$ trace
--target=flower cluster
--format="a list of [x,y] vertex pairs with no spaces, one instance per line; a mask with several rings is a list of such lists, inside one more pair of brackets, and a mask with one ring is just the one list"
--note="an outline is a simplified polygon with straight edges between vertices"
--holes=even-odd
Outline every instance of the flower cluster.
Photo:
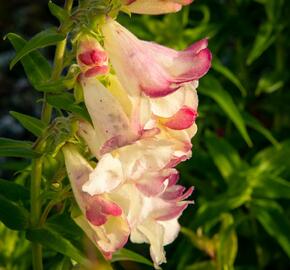
[[[178,218],[191,201],[185,200],[191,195],[193,188],[186,189],[177,183],[179,176],[178,172],[174,167],[191,156],[191,139],[195,134],[198,101],[196,91],[198,79],[207,73],[211,64],[211,54],[208,48],[206,39],[199,41],[182,51],[176,51],[154,43],[140,40],[113,19],[106,17],[106,22],[102,25],[103,47],[94,36],[84,35],[78,41],[77,60],[82,72],[79,78],[84,94],[84,100],[92,122],[79,121],[79,134],[85,141],[93,155],[97,158],[98,162],[95,168],[80,154],[75,146],[69,144],[63,148],[67,170],[76,200],[83,214],[74,220],[80,226],[109,260],[113,253],[124,246],[129,238],[134,243],[149,243],[151,256],[156,267],[166,261],[165,257],[164,246],[170,243],[177,237],[179,230]],[[123,2],[133,12],[154,14],[175,11],[192,1],[178,0],[172,1],[128,0]]]

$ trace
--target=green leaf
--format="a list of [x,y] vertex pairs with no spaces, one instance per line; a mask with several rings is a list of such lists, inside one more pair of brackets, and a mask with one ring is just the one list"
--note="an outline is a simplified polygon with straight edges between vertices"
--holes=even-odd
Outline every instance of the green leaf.
[[286,141],[280,143],[279,147],[272,146],[264,149],[256,154],[252,161],[252,164],[258,168],[256,169],[262,172],[272,172],[278,170],[281,172],[284,171],[289,171],[290,163],[290,158],[289,160],[290,152],[290,140],[286,140]]
[[202,262],[199,262],[192,265],[186,267],[185,270],[215,270],[217,269],[213,261],[206,261]]
[[251,204],[251,210],[252,212],[264,228],[266,232],[276,240],[280,245],[288,256],[290,258],[290,236],[289,232],[290,224],[289,220],[286,218],[286,214],[280,206],[280,205],[275,202],[271,200],[253,200]]
[[37,137],[42,135],[46,127],[45,123],[44,123],[40,120],[34,117],[33,117],[23,114],[17,112],[11,111],[10,114],[19,121],[24,128],[25,128]]
[[65,39],[65,35],[61,33],[58,32],[56,28],[51,28],[46,30],[42,31],[37,34],[26,43],[25,46],[18,50],[14,58],[11,62],[10,65],[10,69],[12,69],[14,65],[26,55],[35,50],[56,44],[56,43]]
[[0,195],[0,206],[1,204],[0,211],[0,221],[4,223],[7,227],[13,230],[22,230],[27,228],[29,222],[28,217],[28,213],[25,208],[21,207],[15,203],[9,200],[5,197],[2,195]]
[[243,165],[238,152],[224,139],[222,138],[218,138],[212,134],[208,132],[206,134],[205,141],[206,145],[213,160],[215,164],[219,170],[222,176],[226,179],[233,173]]
[[152,262],[140,255],[130,250],[124,248],[120,250],[119,250],[113,254],[112,260],[111,260],[112,262],[121,261],[132,261],[140,263],[151,266],[153,266]]
[[31,158],[35,158],[41,155],[33,150],[32,149],[32,144],[31,142],[15,140],[11,139],[4,138],[0,138],[0,157],[16,157]]
[[[33,51],[28,54],[21,59],[22,64],[26,74],[30,82],[34,87],[40,82],[49,80],[51,76],[51,68],[48,62],[39,51]],[[27,45],[27,42],[21,37],[13,33],[10,33],[6,36],[12,44],[17,53],[18,52],[24,47]]]
[[258,96],[262,93],[265,93],[270,94],[282,88],[285,84],[286,79],[285,79],[287,75],[283,72],[277,71],[279,72],[276,72],[266,73],[261,76],[258,82],[257,87],[255,91],[255,95]]
[[248,190],[241,190],[239,195],[235,194],[231,196],[227,194],[222,195],[221,197],[217,198],[213,201],[204,201],[198,210],[194,220],[191,224],[192,228],[197,228],[207,223],[208,222],[213,222],[217,221],[220,217],[220,215],[227,212],[231,210],[239,207],[249,200],[250,199],[250,195]]
[[247,112],[243,112],[242,115],[247,126],[248,126],[254,129],[260,133],[267,139],[275,146],[279,146],[279,142],[274,138],[270,131],[263,126],[262,125],[256,118],[252,116],[248,113]]
[[219,82],[211,75],[207,75],[206,78],[200,81],[199,92],[207,96],[211,97],[215,101],[234,123],[248,145],[251,146],[253,145],[246,128],[245,123],[242,117],[240,112],[234,102],[231,96],[224,90]]
[[72,65],[69,70],[66,76],[61,78],[57,80],[53,80],[43,81],[40,82],[35,85],[36,89],[40,91],[54,93],[62,92],[66,90],[69,90],[73,88],[75,84],[80,71],[79,67],[76,65]]
[[265,3],[265,7],[268,18],[272,23],[276,23],[277,22],[279,18],[283,7],[284,1],[285,0],[267,0]]
[[11,181],[0,179],[0,194],[10,200],[15,201],[20,201],[18,200],[24,201],[29,199],[30,195],[29,190],[23,186]]
[[265,174],[261,174],[255,182],[255,186],[253,192],[253,196],[256,197],[274,199],[290,199],[290,185],[289,181],[283,179],[277,176],[273,175]]
[[48,6],[50,11],[52,15],[56,17],[61,23],[69,19],[69,15],[67,11],[59,6],[55,4],[51,1],[49,1]]
[[87,267],[91,267],[91,263],[90,262],[83,253],[79,250],[68,240],[61,235],[50,228],[46,226],[45,226],[41,228],[31,229],[27,230],[27,232],[26,236],[28,240],[36,242],[48,248],[65,255],[71,258],[82,265]]
[[238,248],[238,244],[237,235],[235,230],[234,221],[233,217],[230,215],[223,215],[222,227],[219,233],[219,244],[217,252],[218,269],[233,269],[235,259],[236,259]]
[[55,95],[51,95],[47,97],[47,99],[48,103],[58,109],[62,109],[76,114],[76,115],[81,117],[87,120],[88,121],[90,121],[90,117],[85,107],[80,105],[81,104],[75,104],[74,101],[74,97],[72,94],[68,93],[62,93],[64,94]]
[[247,65],[250,65],[268,49],[276,39],[278,34],[282,29],[280,29],[276,31],[274,31],[272,22],[267,22],[263,24],[262,24],[259,29],[255,39],[253,47],[250,52],[248,56],[246,61]]
[[223,75],[233,83],[240,91],[242,95],[242,96],[246,96],[247,92],[246,90],[241,83],[237,77],[225,66],[216,58],[218,57],[213,57],[212,66],[212,68]]

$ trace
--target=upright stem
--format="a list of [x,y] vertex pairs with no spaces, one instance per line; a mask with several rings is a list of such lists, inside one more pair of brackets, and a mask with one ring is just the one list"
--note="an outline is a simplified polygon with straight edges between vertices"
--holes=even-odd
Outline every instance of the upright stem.
[[[42,166],[43,158],[41,157],[32,161],[31,184],[31,191],[30,195],[31,199],[31,226],[35,227],[39,226],[40,222],[41,210],[41,200],[40,196],[41,190]],[[63,67],[63,61],[67,40],[67,38],[57,44],[55,53],[53,69],[52,74],[52,80],[56,80],[60,77]],[[32,254],[33,270],[43,270],[42,257],[42,249],[41,245],[35,242],[32,242]],[[44,98],[42,110],[41,120],[47,124],[49,124],[51,120],[52,109],[51,105],[47,103],[47,94],[44,94]],[[73,0],[66,0],[65,5],[65,9],[69,12],[72,10]]]
[[[31,185],[31,195],[30,193],[31,201],[31,226],[35,228],[38,224],[41,210],[40,193],[41,187],[42,165],[42,158],[38,158],[40,159],[34,159],[32,163]],[[36,270],[41,270],[43,269],[42,262],[42,252],[41,245],[35,242],[32,242],[32,255],[33,269]]]

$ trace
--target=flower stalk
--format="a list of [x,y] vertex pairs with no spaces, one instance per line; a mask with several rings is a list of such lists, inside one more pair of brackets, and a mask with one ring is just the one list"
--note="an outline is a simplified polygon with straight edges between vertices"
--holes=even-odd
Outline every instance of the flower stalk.
[[[41,189],[41,185],[43,158],[42,157],[32,160],[31,185],[30,191],[31,193],[31,226],[36,227],[40,225],[41,209],[41,205],[42,205],[40,197]],[[52,73],[52,80],[56,80],[60,77],[63,67],[63,60],[66,46],[67,42],[67,38],[66,38],[57,44],[54,59],[54,63]],[[43,270],[42,257],[42,248],[40,244],[32,241],[32,262],[34,270]],[[44,123],[48,125],[51,120],[52,110],[52,106],[47,103],[47,93],[44,94],[41,119]],[[66,0],[64,8],[69,12],[71,11],[73,4],[73,0]]]

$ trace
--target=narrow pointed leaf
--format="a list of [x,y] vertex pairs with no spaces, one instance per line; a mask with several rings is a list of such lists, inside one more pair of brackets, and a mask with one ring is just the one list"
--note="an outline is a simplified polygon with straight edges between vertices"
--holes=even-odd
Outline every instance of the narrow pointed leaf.
[[80,104],[75,104],[73,95],[68,93],[63,93],[65,94],[54,95],[50,95],[47,99],[48,103],[55,107],[55,108],[60,109],[66,110],[71,112],[87,120],[88,121],[90,121],[90,117],[85,107]]
[[214,56],[212,64],[212,68],[216,71],[222,74],[223,75],[233,83],[240,91],[241,92],[242,96],[246,96],[247,92],[243,85],[241,83],[239,79],[225,66],[215,57]]
[[286,218],[286,214],[280,206],[280,205],[275,202],[271,200],[256,200],[251,203],[251,210],[255,216],[264,228],[266,232],[276,240],[280,245],[288,256],[290,259],[290,236],[289,232],[290,224],[289,220]]
[[290,182],[280,177],[274,175],[264,174],[263,174],[259,176],[259,177],[255,182],[255,186],[253,192],[253,196],[257,198],[281,199],[290,199]]
[[274,137],[271,132],[260,123],[256,118],[252,116],[248,113],[247,112],[243,112],[242,114],[246,124],[247,125],[252,128],[259,132],[261,134],[273,144],[273,145],[278,146],[279,144],[279,143]]
[[14,65],[26,55],[35,50],[52,45],[56,44],[56,43],[65,39],[65,35],[56,31],[58,30],[54,28],[50,28],[50,29],[45,30],[37,34],[30,40],[25,44],[26,45],[19,50],[18,50],[14,58],[11,62],[10,65],[10,69],[12,69]]
[[30,142],[21,141],[10,139],[4,138],[0,138],[0,157],[16,157],[31,158],[35,158],[39,156],[40,154],[36,152],[32,149],[32,143]]
[[[26,74],[31,84],[35,87],[38,83],[49,80],[51,75],[51,67],[48,62],[39,51],[33,51],[26,55],[20,60],[22,64]],[[13,33],[10,33],[6,36],[12,44],[17,53],[18,52],[22,49],[22,48],[26,46],[27,42],[21,37],[20,36]]]
[[36,136],[41,136],[43,133],[46,127],[45,123],[38,119],[34,117],[33,117],[23,114],[17,112],[11,111],[10,114],[20,122],[25,129],[26,129]]
[[242,162],[240,158],[239,153],[224,139],[215,137],[214,135],[210,133],[206,133],[206,135],[205,139],[207,148],[215,164],[224,178],[226,179],[237,169],[241,167],[243,163]]
[[246,128],[246,126],[244,121],[239,110],[233,100],[229,93],[223,89],[221,85],[213,76],[207,75],[205,79],[201,80],[199,88],[199,92],[207,96],[211,97],[215,101],[234,123],[242,136],[248,145],[251,146],[253,145]]
[[28,213],[25,208],[22,207],[11,201],[2,195],[0,193],[0,206],[1,204],[0,211],[0,221],[4,223],[7,227],[13,230],[22,230],[27,228],[28,226],[29,221],[28,217]]
[[10,200],[15,201],[20,201],[28,200],[30,196],[29,190],[23,186],[16,183],[15,182],[2,179],[0,179],[0,194]]
[[63,254],[71,258],[82,265],[87,267],[91,267],[91,263],[90,262],[83,253],[74,246],[70,241],[65,238],[60,234],[50,228],[46,227],[41,227],[43,228],[32,229],[28,230],[26,236],[28,240],[40,243],[42,245],[62,254]]
[[146,265],[153,266],[152,262],[140,255],[130,250],[124,248],[118,251],[113,254],[112,262],[121,261],[132,261],[144,264]]
[[53,15],[62,23],[63,22],[69,18],[69,15],[67,11],[59,6],[55,4],[51,1],[49,1],[48,6],[51,13]]

